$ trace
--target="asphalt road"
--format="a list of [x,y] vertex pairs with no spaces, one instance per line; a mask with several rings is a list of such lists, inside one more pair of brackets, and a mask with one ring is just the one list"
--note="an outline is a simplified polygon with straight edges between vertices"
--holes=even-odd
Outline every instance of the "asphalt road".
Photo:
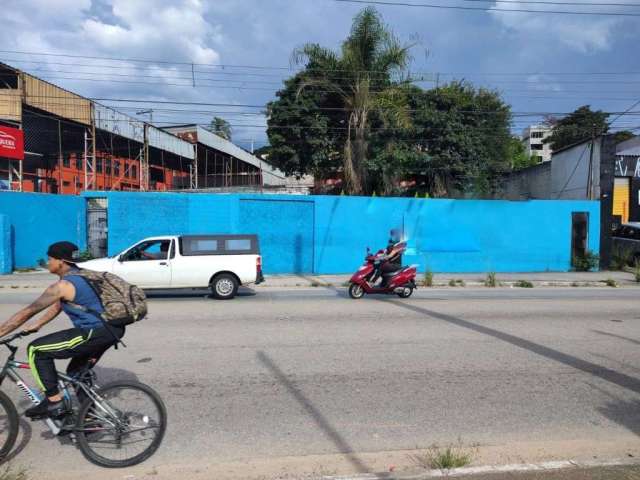
[[[214,301],[203,293],[151,295],[149,319],[130,328],[125,340],[129,348],[109,352],[101,362],[99,375],[103,383],[114,378],[136,378],[157,388],[167,404],[170,422],[166,439],[156,456],[137,468],[112,472],[91,466],[71,444],[47,437],[42,423],[25,423],[13,464],[50,479],[58,478],[170,478],[178,472],[186,478],[265,478],[303,473],[321,475],[393,469],[397,472],[414,472],[419,464],[412,455],[436,443],[473,445],[474,463],[512,463],[572,458],[607,459],[640,455],[640,302],[637,289],[598,288],[421,290],[408,301],[392,297],[371,297],[356,301],[346,298],[343,289],[317,288],[253,292],[248,290],[231,302]],[[0,318],[4,318],[35,297],[36,292],[15,291],[0,292]],[[67,320],[59,317],[46,331],[67,327]],[[2,389],[19,399],[15,386],[4,383]],[[20,411],[27,405],[20,399]]]

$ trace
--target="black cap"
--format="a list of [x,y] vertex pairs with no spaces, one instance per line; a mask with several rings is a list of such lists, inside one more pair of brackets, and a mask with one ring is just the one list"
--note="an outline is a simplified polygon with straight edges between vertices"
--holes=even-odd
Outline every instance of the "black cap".
[[79,249],[76,245],[70,242],[66,241],[57,242],[49,246],[47,253],[49,257],[60,260],[70,263],[76,263],[79,259],[80,254]]

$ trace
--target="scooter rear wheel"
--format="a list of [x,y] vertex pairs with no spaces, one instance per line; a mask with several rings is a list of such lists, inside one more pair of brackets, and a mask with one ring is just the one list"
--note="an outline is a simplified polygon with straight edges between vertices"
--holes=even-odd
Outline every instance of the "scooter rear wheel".
[[362,286],[358,284],[352,283],[351,283],[348,290],[349,294],[349,296],[353,299],[359,299],[363,297],[365,293],[365,292]]
[[408,298],[411,296],[413,292],[413,288],[407,287],[397,294],[401,298]]

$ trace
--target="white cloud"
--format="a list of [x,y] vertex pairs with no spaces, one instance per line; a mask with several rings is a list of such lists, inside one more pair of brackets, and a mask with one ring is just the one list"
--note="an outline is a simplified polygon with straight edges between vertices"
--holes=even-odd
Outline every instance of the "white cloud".
[[[521,12],[502,12],[492,11],[491,14],[505,27],[512,32],[520,33],[525,37],[530,38],[533,44],[538,43],[546,45],[560,43],[578,52],[583,54],[609,50],[612,45],[614,35],[618,26],[624,22],[624,17],[577,15],[544,14]],[[589,12],[605,11],[614,13],[624,11],[617,7],[592,7],[587,5],[591,3],[599,3],[589,0],[585,0],[585,7],[579,7],[575,6],[565,7],[549,5],[535,5],[535,10],[561,10]],[[506,10],[523,9],[523,4],[507,4],[501,3],[491,5]]]

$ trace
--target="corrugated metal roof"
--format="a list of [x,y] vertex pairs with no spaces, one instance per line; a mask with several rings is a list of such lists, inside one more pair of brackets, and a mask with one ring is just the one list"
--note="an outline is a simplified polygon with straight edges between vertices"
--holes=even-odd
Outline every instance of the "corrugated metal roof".
[[193,160],[195,157],[194,145],[174,135],[165,131],[149,125],[147,131],[148,141],[149,145],[162,150],[168,151],[180,156]]
[[183,126],[169,127],[164,130],[177,134],[195,131],[197,135],[198,142],[209,147],[229,155],[247,163],[262,169],[263,177],[265,185],[286,185],[286,176],[283,172],[232,143],[197,125],[185,125]]
[[640,145],[638,146],[633,147],[623,150],[619,151],[615,154],[618,156],[640,156]]
[[107,131],[140,143],[144,143],[144,122],[133,118],[127,115],[120,113],[113,109],[94,102],[94,118],[96,128]]

